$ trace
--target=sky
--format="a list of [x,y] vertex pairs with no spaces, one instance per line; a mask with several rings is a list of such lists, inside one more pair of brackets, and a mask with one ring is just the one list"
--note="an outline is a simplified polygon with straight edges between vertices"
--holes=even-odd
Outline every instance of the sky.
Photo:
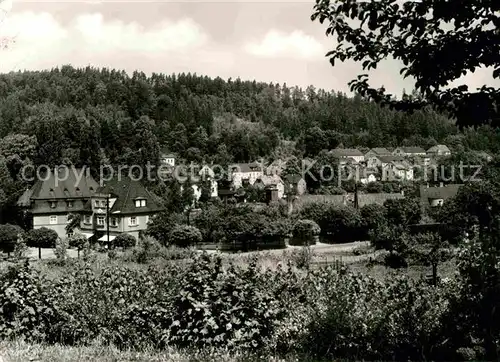
[[[315,1],[302,0],[254,1],[227,0],[218,2],[186,0],[182,1],[159,0],[155,1],[139,0],[126,1],[108,0],[95,1],[85,0],[50,1],[44,0],[0,0],[0,5],[9,8],[0,25],[0,35],[4,37],[15,36],[15,43],[0,53],[0,72],[48,69],[66,64],[123,69],[130,73],[137,69],[149,75],[153,72],[170,74],[188,72],[217,77],[270,82],[303,87],[310,85],[328,90],[349,92],[348,82],[363,72],[358,64],[348,63],[331,66],[325,54],[336,46],[334,39],[325,35],[326,26],[310,20]],[[387,61],[370,73],[372,86],[384,86],[392,94],[401,94],[403,88],[410,92],[414,85],[411,79],[403,80],[399,74],[399,64],[394,61]],[[475,87],[488,82],[490,72],[482,71],[466,76],[465,83]]]

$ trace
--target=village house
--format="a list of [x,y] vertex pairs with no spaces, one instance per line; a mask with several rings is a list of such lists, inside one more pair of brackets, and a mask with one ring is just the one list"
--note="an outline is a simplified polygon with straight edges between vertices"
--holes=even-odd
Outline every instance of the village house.
[[419,147],[398,147],[391,153],[396,156],[410,157],[415,156],[419,156],[423,157],[428,156],[426,152],[423,148]]
[[168,165],[174,167],[175,165],[176,157],[174,154],[170,153],[162,153],[160,157],[160,164],[164,165]]
[[431,187],[423,185],[420,186],[420,195],[422,206],[423,207],[429,206],[434,207],[442,206],[446,201],[456,196],[459,190],[463,185],[459,184],[454,184],[444,185],[442,184],[438,187]]
[[99,241],[107,241],[108,218],[109,216],[109,233],[111,242],[118,234],[125,233],[132,235],[137,238],[141,237],[147,228],[147,225],[151,217],[164,209],[159,204],[156,196],[146,189],[142,183],[127,177],[116,177],[112,180],[107,182],[94,193],[86,204],[81,212],[82,216],[80,227],[82,233],[89,238],[95,235]]
[[280,176],[276,175],[272,176],[263,175],[263,176],[258,177],[254,184],[254,187],[257,187],[261,189],[272,188],[270,187],[276,188],[277,196],[280,199],[284,197],[285,193],[285,185],[283,181]]
[[304,195],[307,191],[307,185],[305,179],[299,174],[291,174],[283,177],[282,179],[284,183],[285,188],[284,189],[285,195],[293,195],[297,196]]
[[429,157],[433,157],[450,156],[451,154],[451,152],[449,148],[445,145],[437,145],[432,147],[427,150],[427,154]]
[[254,162],[252,163],[245,163],[235,164],[230,166],[230,175],[234,188],[237,189],[247,184],[253,185],[258,178],[264,175],[264,169],[261,163]]
[[367,160],[371,157],[382,156],[389,156],[393,153],[386,148],[373,148],[364,154],[365,160]]
[[25,210],[32,226],[35,229],[45,227],[53,230],[57,232],[58,236],[62,238],[66,237],[66,226],[68,222],[68,215],[71,213],[80,213],[84,208],[86,204],[95,193],[99,187],[99,185],[90,174],[89,169],[82,169],[60,168],[55,170],[51,170],[40,177],[31,188],[25,191],[18,201],[17,205]]
[[365,157],[363,153],[357,149],[351,149],[337,148],[330,151],[331,154],[340,159],[340,164],[343,166],[348,163],[352,164],[357,163],[361,163],[365,161]]
[[371,156],[367,159],[366,163],[366,167],[370,169],[385,168],[389,166],[393,162],[401,162],[405,160],[405,158],[401,156],[387,155],[389,156]]

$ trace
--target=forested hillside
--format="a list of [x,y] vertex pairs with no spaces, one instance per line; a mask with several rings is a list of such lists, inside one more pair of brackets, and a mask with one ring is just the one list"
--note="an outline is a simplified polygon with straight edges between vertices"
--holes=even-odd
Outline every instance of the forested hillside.
[[139,71],[129,77],[124,71],[92,68],[76,69],[69,65],[47,71],[13,73],[0,76],[0,138],[16,132],[36,137],[37,144],[34,160],[37,164],[57,164],[64,162],[94,166],[102,161],[114,163],[142,163],[146,160],[155,160],[160,149],[172,151],[189,160],[197,161],[234,162],[250,161],[258,157],[277,156],[293,152],[302,155],[313,156],[323,148],[331,148],[339,145],[372,147],[376,146],[417,145],[427,147],[440,141],[453,146],[498,151],[499,136],[487,128],[477,131],[466,131],[465,136],[457,134],[457,129],[446,117],[429,110],[408,115],[381,108],[358,97],[350,98],[342,94],[317,90],[312,85],[305,90],[285,85],[259,83],[237,79],[228,81],[189,74],[170,75],[154,74],[150,77]]

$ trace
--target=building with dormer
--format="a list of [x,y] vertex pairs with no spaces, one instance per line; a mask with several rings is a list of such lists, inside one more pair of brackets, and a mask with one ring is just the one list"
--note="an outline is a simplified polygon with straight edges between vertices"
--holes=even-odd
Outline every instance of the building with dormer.
[[78,169],[62,167],[61,168],[50,170],[41,175],[31,188],[25,191],[18,201],[17,205],[24,209],[34,229],[45,227],[53,230],[57,232],[58,236],[62,238],[66,237],[66,228],[69,213],[80,213],[100,186],[90,174],[89,169]]
[[108,219],[109,221],[110,242],[118,235],[122,233],[131,234],[138,239],[145,231],[150,218],[163,210],[156,196],[144,187],[142,183],[127,177],[116,177],[112,180],[107,182],[101,187],[97,191],[86,204],[81,213],[82,215],[80,227],[81,231],[88,237],[95,235],[99,241],[107,241]]

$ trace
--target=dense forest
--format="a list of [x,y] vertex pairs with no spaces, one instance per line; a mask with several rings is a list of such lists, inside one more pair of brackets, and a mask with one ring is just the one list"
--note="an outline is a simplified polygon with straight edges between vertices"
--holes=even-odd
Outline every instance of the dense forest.
[[0,76],[0,203],[7,206],[27,186],[18,178],[22,164],[48,165],[69,164],[97,169],[102,163],[132,165],[158,162],[160,150],[174,152],[187,162],[213,162],[224,165],[233,162],[249,162],[262,157],[269,159],[292,156],[316,157],[323,149],[338,147],[372,147],[405,145],[429,147],[437,143],[445,143],[455,151],[462,149],[475,149],[498,153],[500,144],[500,132],[487,126],[459,131],[451,119],[430,109],[409,114],[388,110],[359,96],[349,97],[344,94],[326,91],[309,86],[305,89],[277,84],[217,78],[187,74],[170,75],[154,74],[150,77],[141,72],[134,72],[130,77],[125,71],[92,68],[76,69],[68,65],[46,71],[8,73]]
[[154,74],[150,77],[139,71],[129,77],[124,71],[91,68],[77,69],[70,66],[63,66],[49,71],[11,73],[0,76],[0,138],[13,134],[25,134],[36,138],[35,163],[50,165],[64,163],[83,164],[94,166],[100,162],[132,164],[156,159],[160,149],[175,152],[189,161],[242,162],[251,161],[259,157],[279,157],[286,153],[314,156],[322,149],[339,146],[350,147],[364,147],[410,145],[429,147],[437,142],[449,144],[453,148],[461,147],[486,150],[496,153],[500,144],[500,133],[487,128],[459,132],[451,120],[431,110],[420,111],[411,115],[390,111],[357,96],[350,98],[343,94],[318,90],[311,85],[305,90],[291,86],[247,81],[206,77],[189,74],[170,75]]

